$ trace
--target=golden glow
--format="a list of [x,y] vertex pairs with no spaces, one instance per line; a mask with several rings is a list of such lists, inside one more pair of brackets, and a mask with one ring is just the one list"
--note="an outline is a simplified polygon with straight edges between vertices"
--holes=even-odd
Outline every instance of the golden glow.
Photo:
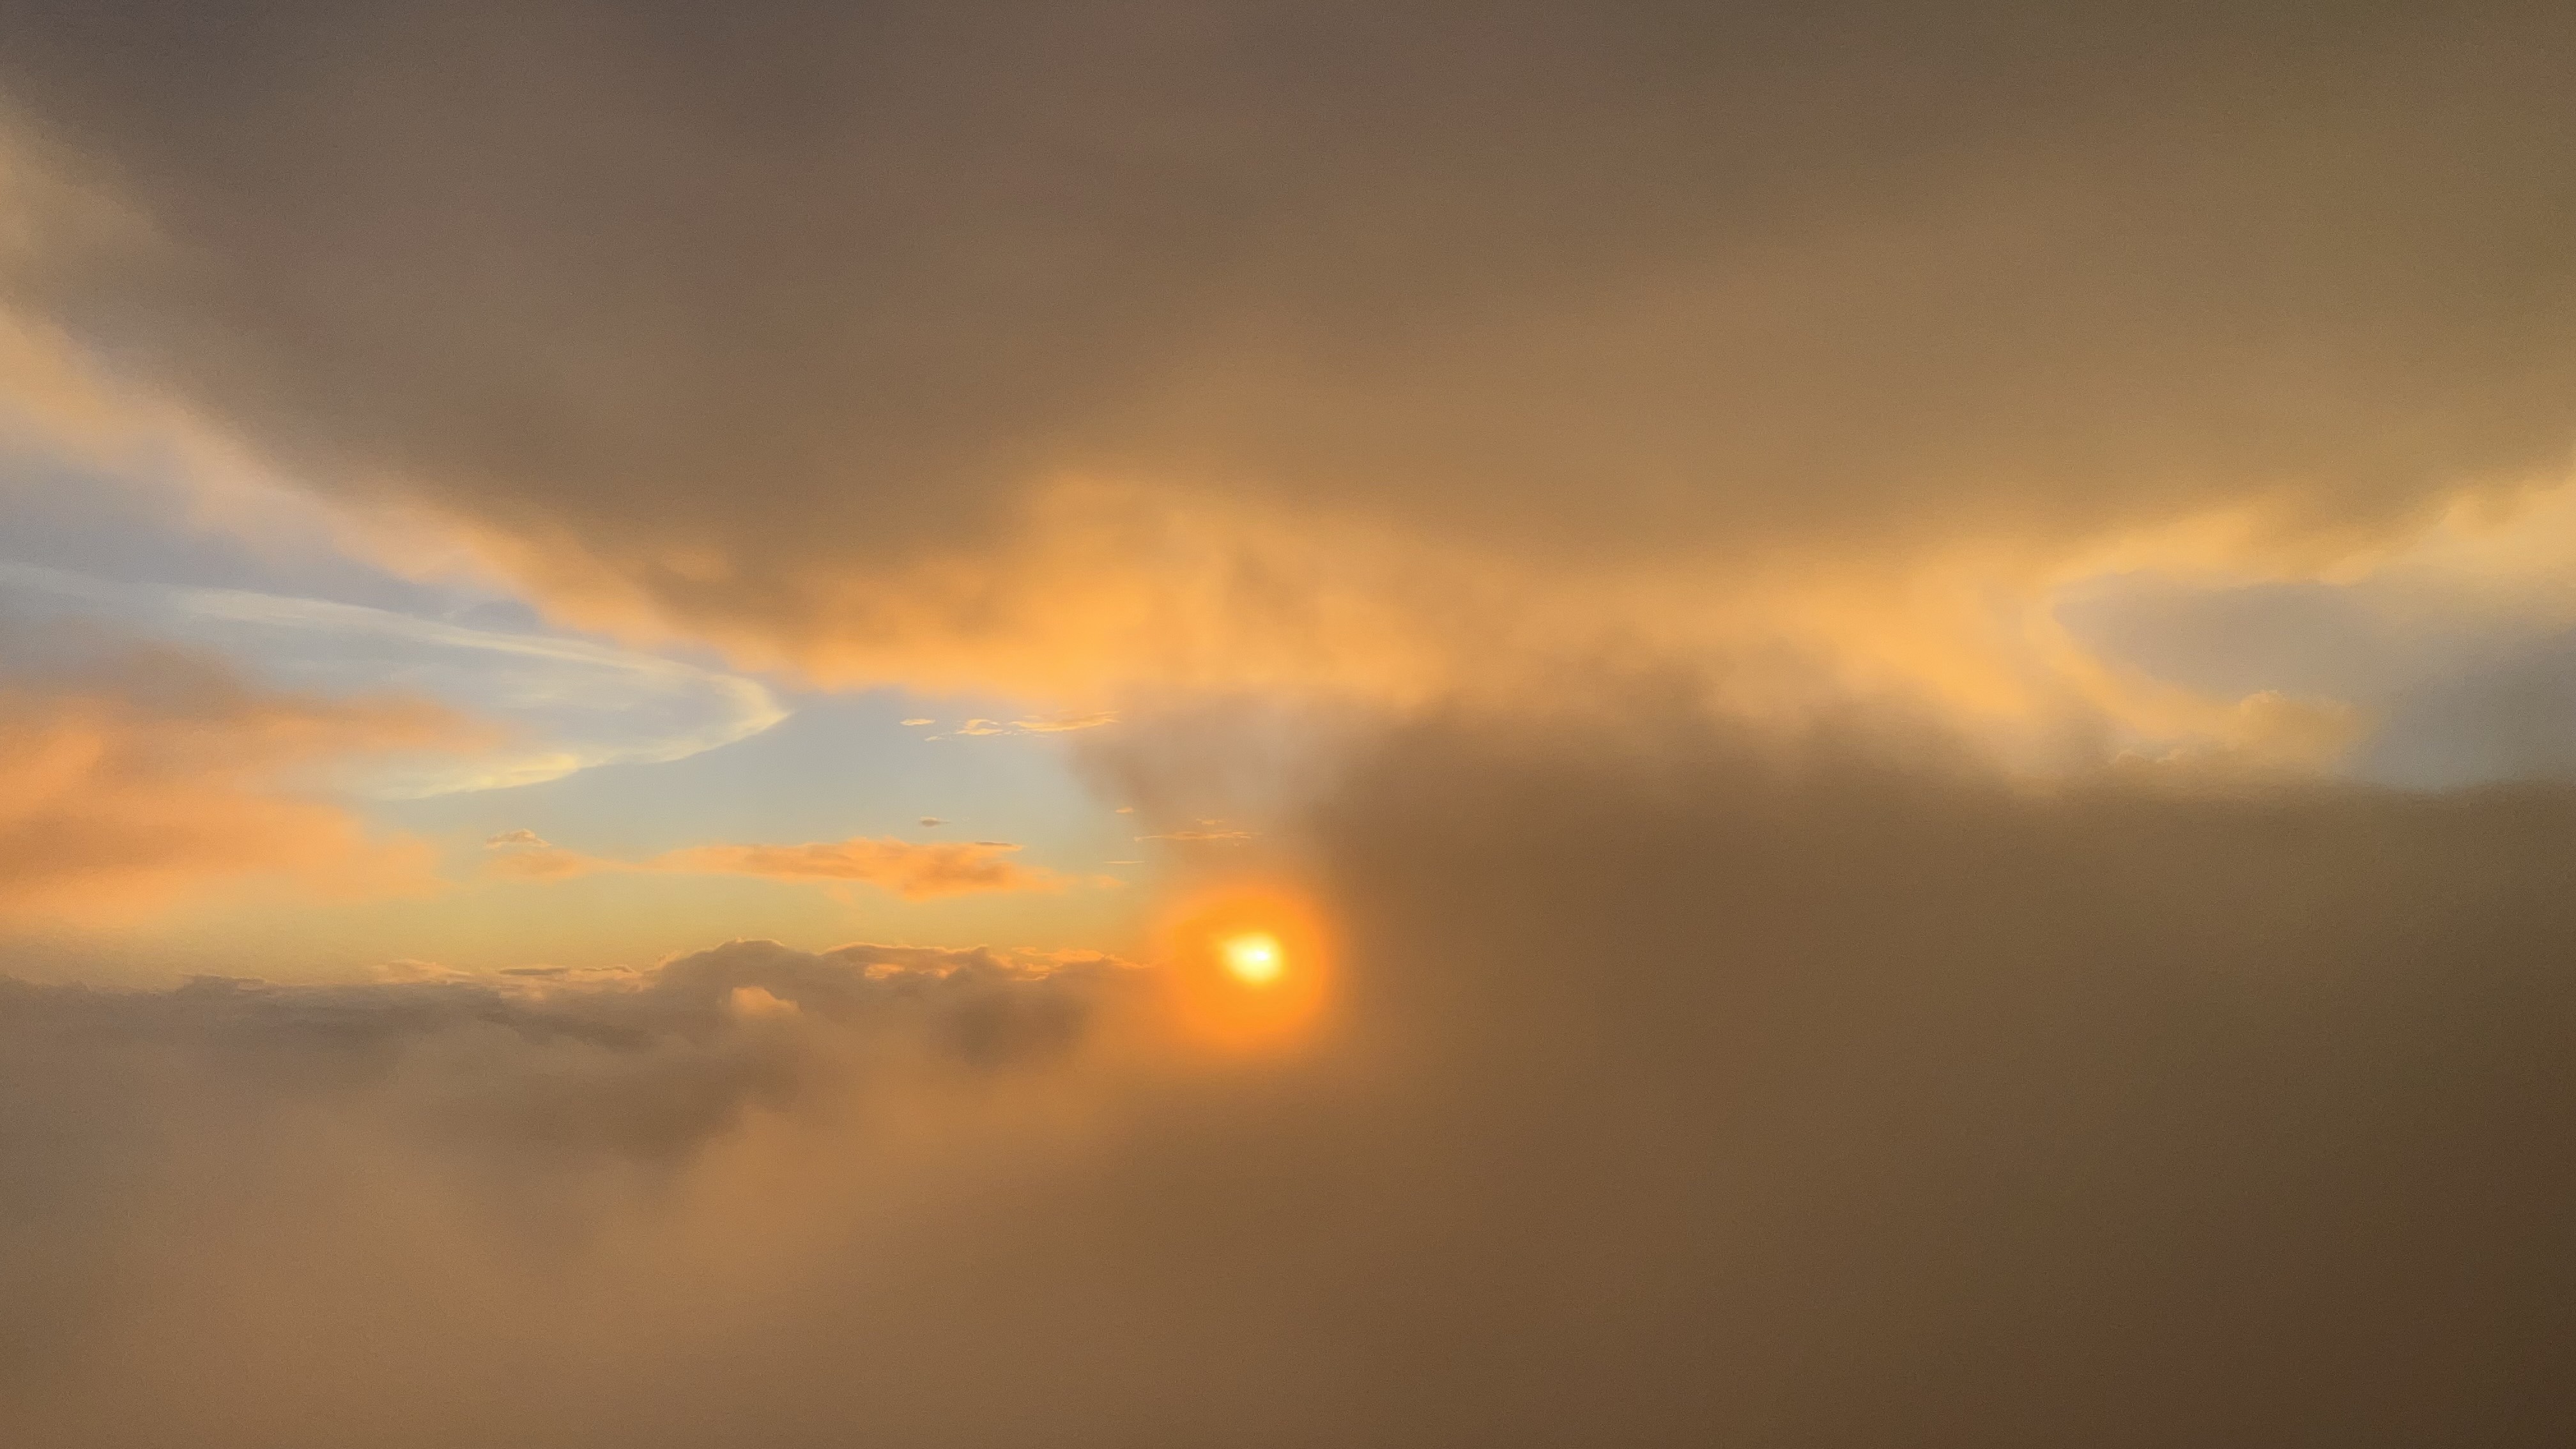
[[1191,1035],[1233,1049],[1287,1046],[1310,1035],[1328,1002],[1332,954],[1320,911],[1304,893],[1275,884],[1238,884],[1189,898],[1165,918],[1158,951],[1178,1021]]
[[1233,976],[1248,986],[1263,987],[1278,981],[1284,969],[1281,949],[1276,937],[1267,934],[1255,933],[1230,937],[1224,941],[1221,948],[1226,966]]

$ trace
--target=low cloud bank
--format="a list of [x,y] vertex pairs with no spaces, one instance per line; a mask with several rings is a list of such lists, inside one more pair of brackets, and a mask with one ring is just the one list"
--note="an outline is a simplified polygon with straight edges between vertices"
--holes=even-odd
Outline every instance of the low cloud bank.
[[1315,858],[1347,946],[1334,1029],[1291,1058],[1193,1055],[1160,1031],[1152,972],[875,946],[817,956],[740,942],[642,974],[289,989],[206,982],[157,996],[14,987],[0,1005],[7,1161],[0,1427],[24,1443],[692,1445],[1565,1444],[2555,1443],[2576,1274],[2562,1219],[2576,1179],[2560,1139],[2576,1099],[2576,795],[2537,788],[2439,800],[2308,786],[2196,792],[2122,776],[2034,791],[1874,745],[1758,749],[1692,724],[1638,724],[1615,738],[1455,718],[1387,740],[1313,821]]

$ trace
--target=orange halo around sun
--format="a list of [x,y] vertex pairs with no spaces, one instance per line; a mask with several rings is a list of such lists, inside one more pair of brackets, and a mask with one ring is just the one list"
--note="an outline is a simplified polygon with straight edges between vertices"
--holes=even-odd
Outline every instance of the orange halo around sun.
[[1158,936],[1179,1020],[1193,1035],[1226,1047],[1249,1048],[1290,1043],[1311,1030],[1329,998],[1332,967],[1330,937],[1320,913],[1305,895],[1278,885],[1238,885],[1194,897],[1171,913]]

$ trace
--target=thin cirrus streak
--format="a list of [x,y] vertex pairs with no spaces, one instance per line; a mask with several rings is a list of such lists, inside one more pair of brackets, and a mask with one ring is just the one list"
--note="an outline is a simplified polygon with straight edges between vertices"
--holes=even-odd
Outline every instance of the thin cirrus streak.
[[63,604],[83,606],[81,617],[247,658],[285,687],[334,693],[355,693],[389,677],[404,678],[453,709],[513,728],[519,748],[489,748],[461,758],[415,760],[380,768],[359,787],[390,799],[540,783],[600,765],[672,762],[749,738],[784,720],[788,712],[759,681],[567,636],[479,628],[367,606],[233,589],[187,588],[109,579],[44,566],[0,561],[0,603],[32,625],[50,623]]
[[487,874],[537,882],[605,872],[652,872],[751,876],[784,881],[861,883],[876,886],[909,901],[989,893],[1064,891],[1079,882],[1048,869],[1023,865],[1007,858],[1022,847],[1006,841],[916,843],[896,838],[860,838],[792,845],[716,844],[679,849],[639,862],[611,860],[530,841],[495,841],[490,844],[516,846],[488,862]]

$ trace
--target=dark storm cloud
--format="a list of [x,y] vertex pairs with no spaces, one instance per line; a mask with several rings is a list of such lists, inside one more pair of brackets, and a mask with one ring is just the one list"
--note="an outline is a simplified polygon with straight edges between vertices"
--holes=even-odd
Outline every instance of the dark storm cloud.
[[[23,1045],[62,1036],[77,996],[13,1003],[14,1140],[82,1146],[83,1169],[12,1180],[17,1442],[755,1444],[2008,1444],[2557,1442],[2576,1267],[2563,1230],[2576,1040],[2576,798],[2536,789],[2443,800],[2309,787],[2215,795],[2114,778],[2037,793],[1867,743],[1758,749],[1642,708],[1619,738],[1447,720],[1414,728],[1371,757],[1320,821],[1319,849],[1347,943],[1340,1035],[1305,1059],[1193,1064],[1112,1048],[1111,1017],[964,1072],[906,1048],[939,1008],[906,1018],[845,963],[738,945],[672,968],[644,991],[539,1012],[467,986],[291,996],[213,985],[118,1005],[129,1046],[182,1052],[249,1001],[257,1038],[209,1094],[186,1072],[120,1073],[166,1135],[102,1133],[98,1064]],[[804,1063],[783,1075],[711,1075],[730,1114],[648,1180],[621,1176],[632,1149],[570,1154],[489,1186],[490,1164],[525,1161],[524,1112],[570,1091],[564,1053],[637,1054],[651,1041],[687,1060]],[[314,1040],[412,1043],[405,1073],[248,1072],[248,1063],[312,1058]],[[1093,983],[985,981],[972,991],[1082,1000]],[[838,1010],[841,1022],[777,1057],[748,1045]],[[462,1096],[479,1110],[427,1119],[384,1108]],[[456,1031],[480,1032],[478,1052],[419,1050]]]
[[[2297,8],[2172,4],[1486,5],[181,5],[12,2],[0,10],[0,82],[45,162],[95,179],[152,221],[159,246],[44,246],[16,292],[134,373],[165,380],[331,487],[430,496],[527,547],[516,566],[548,588],[562,555],[582,551],[680,625],[752,632],[812,655],[832,634],[920,627],[900,611],[834,619],[814,594],[839,568],[982,539],[1006,501],[1060,469],[1169,488],[1347,505],[1485,545],[1623,552],[1733,540],[2058,534],[2285,493],[2327,524],[2372,518],[2446,486],[2558,467],[2576,419],[2576,277],[2567,263],[2576,151],[2559,96],[2576,29],[2562,4]],[[970,588],[935,603],[970,626],[996,604]]]

